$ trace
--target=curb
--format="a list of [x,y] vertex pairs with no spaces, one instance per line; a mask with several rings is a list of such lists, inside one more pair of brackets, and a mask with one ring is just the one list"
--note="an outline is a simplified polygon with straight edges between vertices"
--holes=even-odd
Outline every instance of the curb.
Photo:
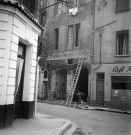
[[78,124],[77,124],[73,122],[72,121],[72,125],[71,128],[66,131],[64,135],[72,135],[74,133],[78,126]]
[[65,124],[59,128],[58,128],[50,135],[64,135],[64,134],[72,125],[71,121],[67,120]]
[[112,110],[114,109],[102,108],[97,108],[93,107],[91,108],[85,108],[82,110],[90,110],[103,111],[111,112],[118,113],[128,114],[131,115],[131,112],[127,111],[115,110],[116,109]]

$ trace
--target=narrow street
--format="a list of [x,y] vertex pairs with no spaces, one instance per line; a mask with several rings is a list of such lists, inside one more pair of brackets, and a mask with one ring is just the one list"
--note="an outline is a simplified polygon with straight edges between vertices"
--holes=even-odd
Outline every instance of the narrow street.
[[87,134],[96,135],[131,135],[131,115],[125,114],[116,113],[100,111],[84,110],[72,108],[64,107],[65,106],[52,105],[44,103],[39,103],[38,101],[37,108],[37,112],[40,113],[51,115],[63,118],[68,119],[78,124],[78,127],[75,134],[74,132],[74,135],[89,135]]

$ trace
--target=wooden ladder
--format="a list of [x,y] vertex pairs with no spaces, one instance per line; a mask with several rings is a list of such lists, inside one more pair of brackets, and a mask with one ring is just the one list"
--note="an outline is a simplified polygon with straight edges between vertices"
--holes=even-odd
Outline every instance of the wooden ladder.
[[65,105],[70,107],[70,105],[71,105],[74,94],[75,90],[79,77],[82,66],[83,61],[83,57],[80,57],[79,61],[78,62],[78,63],[75,74],[73,80],[71,87],[71,89],[69,93],[67,98],[66,103]]

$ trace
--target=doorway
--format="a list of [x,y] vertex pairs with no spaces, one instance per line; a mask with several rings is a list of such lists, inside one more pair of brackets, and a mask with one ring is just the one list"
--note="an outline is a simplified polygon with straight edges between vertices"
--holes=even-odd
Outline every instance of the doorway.
[[79,96],[78,92],[79,93],[84,94],[82,95],[82,99],[85,103],[87,101],[88,93],[88,77],[89,73],[88,75],[88,69],[85,68],[81,69],[81,70],[77,84],[75,91],[73,100],[76,101],[80,100],[78,98],[78,94]]
[[26,47],[21,43],[19,43],[18,50],[17,60],[16,75],[16,81],[15,85],[16,83],[15,90],[15,111],[14,118],[16,119],[21,117],[22,100],[23,90],[24,75],[24,71],[25,59]]
[[104,80],[105,76],[104,73],[97,73],[96,78],[96,105],[99,106],[103,107],[104,105]]

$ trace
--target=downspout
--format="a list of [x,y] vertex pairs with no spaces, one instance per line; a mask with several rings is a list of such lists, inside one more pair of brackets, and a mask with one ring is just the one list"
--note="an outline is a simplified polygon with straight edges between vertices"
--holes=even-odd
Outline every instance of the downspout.
[[100,37],[100,59],[99,63],[101,66],[101,50],[102,38],[102,34],[101,31],[99,35]]
[[35,83],[35,103],[34,112],[34,116],[36,116],[37,108],[37,99],[38,87],[39,73],[39,67],[38,62],[39,58],[37,56],[36,61],[36,70]]
[[[95,30],[95,6],[96,0],[94,0],[93,7],[94,7],[93,10],[93,45],[92,52],[93,58],[92,56],[93,60],[92,58],[91,71],[91,76],[90,80],[92,80],[93,73],[94,73],[93,69],[92,64],[94,64],[94,44]],[[91,96],[91,107],[92,105],[92,101],[93,99],[92,94],[93,96],[92,85],[92,81],[90,81],[91,86],[90,84]]]

